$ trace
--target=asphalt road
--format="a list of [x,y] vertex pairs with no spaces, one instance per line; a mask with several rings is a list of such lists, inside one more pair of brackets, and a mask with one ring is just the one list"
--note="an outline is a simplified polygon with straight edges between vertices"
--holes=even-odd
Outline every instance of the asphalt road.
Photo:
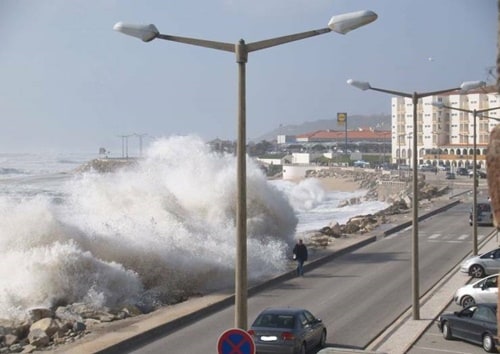
[[[296,306],[305,307],[324,320],[328,330],[327,345],[355,349],[361,349],[367,346],[371,341],[403,312],[411,306],[412,293],[411,288],[411,229],[407,229],[335,259],[321,267],[310,271],[302,278],[296,278],[282,282],[248,299],[248,311],[250,324],[261,309],[271,306]],[[420,294],[424,293],[452,268],[456,266],[472,250],[471,232],[468,220],[469,204],[460,204],[455,207],[419,223],[420,263]],[[130,350],[129,353],[205,353],[216,352],[217,339],[226,330],[233,327],[234,319],[234,306],[226,309],[173,332],[162,335],[155,340]],[[479,239],[484,238],[487,234],[486,230],[479,229]]]

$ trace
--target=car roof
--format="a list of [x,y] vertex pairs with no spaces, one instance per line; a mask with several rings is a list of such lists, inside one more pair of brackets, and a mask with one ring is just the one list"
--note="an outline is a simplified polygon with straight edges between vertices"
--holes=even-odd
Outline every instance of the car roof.
[[479,279],[473,283],[468,285],[474,285],[489,278],[499,277],[500,273],[495,273],[497,274],[490,275],[483,278]]
[[488,253],[495,251],[500,250],[500,247],[499,247],[492,249],[481,253],[474,256],[472,256],[468,259],[470,259],[478,258]]
[[268,313],[277,314],[296,314],[304,311],[306,310],[302,308],[292,307],[270,307],[265,309],[260,313],[263,314],[270,314]]
[[468,306],[471,307],[485,307],[489,308],[494,311],[496,311],[497,305],[497,303],[477,303],[473,305]]

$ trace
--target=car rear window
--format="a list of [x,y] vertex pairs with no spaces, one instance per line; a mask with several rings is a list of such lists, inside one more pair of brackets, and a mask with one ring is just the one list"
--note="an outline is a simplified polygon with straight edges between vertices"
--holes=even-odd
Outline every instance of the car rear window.
[[491,211],[491,207],[489,203],[479,203],[478,206],[478,211],[481,212],[489,212]]
[[253,326],[260,327],[288,328],[294,328],[295,319],[293,315],[279,314],[262,314],[254,322]]

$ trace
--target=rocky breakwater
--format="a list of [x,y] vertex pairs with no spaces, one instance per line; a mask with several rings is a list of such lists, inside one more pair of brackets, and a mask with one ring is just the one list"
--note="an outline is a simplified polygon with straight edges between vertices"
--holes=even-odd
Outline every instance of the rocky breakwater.
[[[412,204],[412,190],[411,181],[400,179],[399,175],[384,174],[379,171],[368,171],[357,169],[352,170],[330,169],[331,170],[310,171],[306,177],[347,179],[358,182],[360,189],[368,190],[364,196],[342,201],[338,207],[361,203],[368,200],[379,200],[391,204],[387,208],[373,214],[360,215],[351,218],[343,225],[335,221],[310,235],[308,243],[314,247],[327,247],[335,238],[346,237],[357,234],[365,234],[373,231],[383,224],[396,222],[405,214],[409,214]],[[449,188],[431,184],[427,182],[424,175],[420,175],[418,181],[419,207],[449,193]]]
[[127,305],[118,309],[100,310],[94,309],[83,303],[76,303],[70,305],[57,307],[55,310],[50,308],[34,308],[27,311],[27,318],[22,321],[17,320],[13,321],[5,320],[0,320],[0,353],[29,353],[40,350],[50,350],[59,345],[71,343],[89,333],[92,329],[113,321],[144,314],[139,308],[132,305]]
[[101,159],[95,159],[88,162],[82,165],[75,171],[80,173],[92,171],[102,173],[107,173],[114,172],[121,168],[133,166],[137,163],[137,159],[133,158],[105,158]]
[[[56,306],[49,308],[34,308],[27,310],[23,320],[0,319],[0,354],[7,353],[31,353],[37,351],[49,351],[60,345],[67,344],[81,338],[92,331],[111,322],[144,314],[154,309],[140,308],[130,304],[112,309],[97,309],[83,303],[74,303],[66,306]],[[93,171],[101,173],[106,173],[130,166],[137,162],[133,159],[95,159],[79,167],[75,172],[82,172]]]

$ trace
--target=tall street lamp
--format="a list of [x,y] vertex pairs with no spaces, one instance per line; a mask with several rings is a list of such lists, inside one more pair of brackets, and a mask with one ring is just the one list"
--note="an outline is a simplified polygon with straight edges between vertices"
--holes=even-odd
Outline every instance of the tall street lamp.
[[[408,144],[408,148],[410,151],[411,144],[412,134],[411,132],[407,134]],[[408,156],[409,162],[408,161],[409,171],[412,170],[412,161],[411,156],[408,152]],[[415,167],[414,165],[413,172],[414,173],[415,171]],[[413,163],[415,164],[415,159]],[[409,173],[410,175],[410,172]]]
[[[478,245],[477,210],[477,190],[478,186],[477,173],[477,116],[483,113],[488,112],[494,110],[500,109],[500,107],[496,107],[478,110],[475,109],[471,110],[464,109],[456,107],[447,106],[441,102],[433,102],[432,105],[442,109],[447,109],[459,111],[473,114],[474,121],[473,122],[473,206],[472,210],[473,232],[473,245],[472,249],[473,255],[478,255]],[[498,120],[500,119],[490,118],[493,119]]]
[[[413,107],[413,138],[412,157],[413,163],[416,167],[418,160],[418,125],[417,112],[418,100],[425,97],[432,96],[453,91],[459,90],[463,92],[485,85],[485,83],[477,81],[472,82],[464,82],[458,87],[451,88],[444,90],[420,93],[415,92],[409,93],[373,87],[367,82],[353,80],[349,79],[347,83],[362,90],[372,90],[387,93],[393,95],[412,99]],[[412,304],[413,317],[414,321],[420,319],[419,302],[419,277],[418,242],[418,175],[415,169],[413,170],[412,187],[413,192],[412,205],[412,290],[413,306]]]
[[161,34],[154,24],[144,25],[136,25],[117,22],[112,29],[140,39],[146,43],[156,38],[171,41],[235,53],[238,66],[238,129],[237,152],[237,201],[236,224],[237,231],[236,244],[235,284],[235,327],[242,329],[247,329],[247,231],[246,182],[246,64],[249,53],[255,51],[315,36],[333,31],[341,34],[345,34],[351,31],[376,20],[377,16],[373,11],[359,11],[338,15],[332,17],[325,28],[264,40],[247,44],[242,38],[236,44]]

